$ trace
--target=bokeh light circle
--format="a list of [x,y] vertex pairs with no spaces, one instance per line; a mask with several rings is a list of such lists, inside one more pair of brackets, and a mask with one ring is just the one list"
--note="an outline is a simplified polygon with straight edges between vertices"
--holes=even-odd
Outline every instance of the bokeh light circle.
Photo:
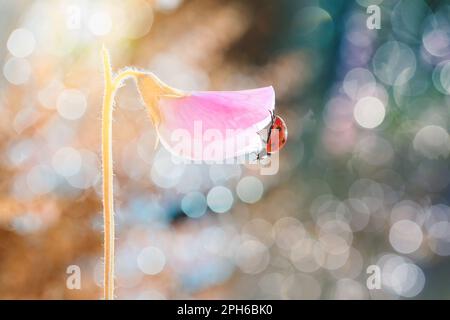
[[87,108],[87,101],[85,95],[80,91],[76,89],[66,89],[59,94],[57,101],[57,110],[61,117],[70,120],[76,120],[81,118],[84,114]]
[[363,98],[363,95],[374,94],[376,87],[376,80],[372,73],[368,70],[364,68],[354,68],[347,73],[343,81],[343,88],[346,94],[352,99],[358,99]]
[[62,176],[67,177],[72,176],[78,173],[81,167],[82,163],[82,159],[80,153],[75,149],[71,147],[63,147],[55,152],[52,158],[52,165],[56,172]]
[[431,159],[436,159],[440,157],[447,157],[450,152],[450,137],[447,131],[443,128],[439,126],[435,125],[428,125],[420,129],[416,134],[413,140],[413,145],[414,149],[424,156]]
[[198,218],[204,215],[206,211],[207,207],[206,199],[204,195],[202,193],[198,192],[190,192],[184,196],[181,202],[181,208],[186,215],[192,218]]
[[137,263],[140,270],[144,273],[148,275],[155,275],[159,273],[164,269],[166,262],[166,258],[163,252],[159,248],[153,247],[145,247],[139,254],[137,258]]
[[380,125],[383,121],[386,113],[385,107],[382,102],[378,99],[374,97],[366,97],[359,100],[356,104],[354,108],[354,117],[356,121],[360,126],[364,128],[371,129],[375,128]]
[[10,35],[7,42],[7,47],[10,53],[14,56],[18,58],[24,58],[30,55],[34,51],[36,42],[35,38],[32,32],[27,29],[20,28],[13,31]]
[[248,176],[241,179],[237,185],[236,192],[239,197],[242,201],[250,204],[255,203],[261,199],[264,191],[264,187],[261,181],[256,177],[252,176]]
[[237,249],[234,257],[237,265],[242,272],[250,274],[256,274],[262,272],[267,266],[270,260],[270,256],[266,246],[260,242],[255,240],[247,240],[240,245]]
[[414,53],[408,45],[397,41],[388,41],[378,48],[372,60],[374,73],[382,82],[388,85],[401,85],[408,81],[414,74],[416,70],[416,58]]
[[96,12],[90,17],[89,22],[89,28],[92,33],[97,36],[104,36],[108,34],[112,29],[113,23],[110,15],[106,12]]
[[425,277],[423,271],[416,265],[412,263],[402,263],[396,267],[393,271],[391,275],[391,281],[392,287],[397,294],[404,297],[411,298],[417,296],[423,289],[425,285]]
[[28,173],[27,178],[27,184],[29,188],[34,194],[38,195],[42,195],[51,192],[55,188],[56,184],[56,178],[53,170],[50,166],[43,164],[34,166]]
[[207,204],[211,210],[217,213],[222,213],[226,212],[230,210],[233,204],[233,196],[231,191],[227,188],[223,186],[216,186],[211,189],[208,193],[207,198]]
[[450,95],[450,61],[446,61],[445,63],[441,65],[440,74],[439,80],[440,80],[441,87],[444,91],[445,89],[446,94]]
[[6,79],[12,84],[17,85],[21,85],[26,83],[29,79],[32,73],[31,65],[26,59],[18,58],[13,57],[13,58],[8,59],[4,65],[3,70],[3,74]]
[[423,238],[423,234],[421,229],[418,224],[410,220],[401,220],[394,223],[391,227],[389,234],[389,240],[393,248],[400,253],[407,254],[411,253],[417,250],[420,246],[422,242]]

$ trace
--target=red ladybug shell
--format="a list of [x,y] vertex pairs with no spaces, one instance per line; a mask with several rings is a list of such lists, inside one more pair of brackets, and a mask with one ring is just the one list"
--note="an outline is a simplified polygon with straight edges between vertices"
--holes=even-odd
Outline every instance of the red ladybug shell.
[[[275,116],[271,126],[269,130],[269,136],[266,148],[268,153],[279,152],[277,151],[281,150],[286,143],[288,135],[287,127],[285,122],[280,116]],[[279,137],[276,140],[276,134]]]

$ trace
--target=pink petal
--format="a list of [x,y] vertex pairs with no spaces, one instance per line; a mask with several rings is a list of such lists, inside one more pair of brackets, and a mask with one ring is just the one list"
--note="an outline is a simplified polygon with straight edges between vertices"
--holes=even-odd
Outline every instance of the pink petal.
[[218,160],[240,156],[252,152],[259,152],[263,146],[261,138],[257,132],[266,127],[271,121],[271,114],[274,110],[275,96],[272,86],[250,90],[214,92],[215,91],[194,92],[184,97],[174,98],[161,98],[159,105],[161,120],[159,131],[162,144],[170,151],[179,156],[195,160]]

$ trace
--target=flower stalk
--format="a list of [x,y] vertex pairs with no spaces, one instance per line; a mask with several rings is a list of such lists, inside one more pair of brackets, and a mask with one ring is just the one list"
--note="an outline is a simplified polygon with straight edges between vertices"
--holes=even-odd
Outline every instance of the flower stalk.
[[115,91],[109,55],[104,47],[102,53],[103,57],[104,77],[104,85],[105,83],[102,112],[102,136],[101,140],[102,150],[103,206],[104,232],[104,300],[114,300],[114,235],[115,231],[114,222],[113,170],[112,155],[112,115]]
[[115,93],[121,85],[123,81],[129,78],[134,78],[138,84],[143,81],[146,92],[144,100],[149,97],[151,98],[150,114],[156,129],[158,125],[157,110],[157,104],[160,96],[181,96],[180,92],[164,84],[152,74],[142,72],[127,68],[113,76],[109,53],[104,46],[102,50],[102,55],[104,74],[104,92],[102,110],[102,131],[101,142],[102,150],[103,204],[104,236],[104,300],[114,300],[114,252],[115,242],[114,207],[113,178],[112,139],[112,122]]
[[102,48],[102,56],[104,72],[104,93],[102,111],[102,133],[101,142],[102,150],[103,204],[104,234],[104,275],[103,279],[104,287],[104,300],[114,300],[114,252],[115,242],[114,205],[113,180],[112,140],[112,119],[115,93],[125,79],[138,75],[139,73],[132,70],[124,70],[113,77],[109,53],[106,48]]

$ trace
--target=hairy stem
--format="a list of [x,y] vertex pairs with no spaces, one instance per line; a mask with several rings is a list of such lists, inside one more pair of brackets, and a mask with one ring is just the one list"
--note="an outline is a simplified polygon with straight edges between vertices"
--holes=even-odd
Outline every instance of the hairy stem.
[[103,101],[102,116],[102,136],[101,140],[102,150],[102,166],[103,188],[103,208],[104,230],[104,300],[110,300],[114,299],[114,235],[115,231],[114,220],[114,216],[113,175],[112,150],[112,115],[115,89],[113,85],[112,73],[109,54],[104,47],[102,53],[103,57],[104,77],[105,84]]
[[112,123],[113,107],[115,94],[122,81],[128,78],[137,76],[141,73],[131,70],[124,70],[113,78],[111,66],[110,57],[106,48],[102,48],[102,53],[104,73],[104,93],[102,111],[102,136],[101,140],[102,152],[103,201],[104,237],[104,300],[114,300],[114,244],[115,236],[114,213],[113,173],[112,148]]
[[102,152],[103,201],[104,237],[104,300],[114,300],[114,236],[115,232],[114,217],[113,171],[112,150],[112,122],[114,98],[117,90],[121,85],[122,81],[132,77],[136,79],[141,78],[146,78],[149,82],[148,91],[149,89],[153,104],[156,98],[163,94],[170,97],[180,97],[184,94],[166,85],[153,75],[130,69],[123,70],[113,77],[111,66],[110,57],[106,48],[102,48],[102,53],[104,73],[104,82],[105,84],[102,111],[102,138],[101,138]]

